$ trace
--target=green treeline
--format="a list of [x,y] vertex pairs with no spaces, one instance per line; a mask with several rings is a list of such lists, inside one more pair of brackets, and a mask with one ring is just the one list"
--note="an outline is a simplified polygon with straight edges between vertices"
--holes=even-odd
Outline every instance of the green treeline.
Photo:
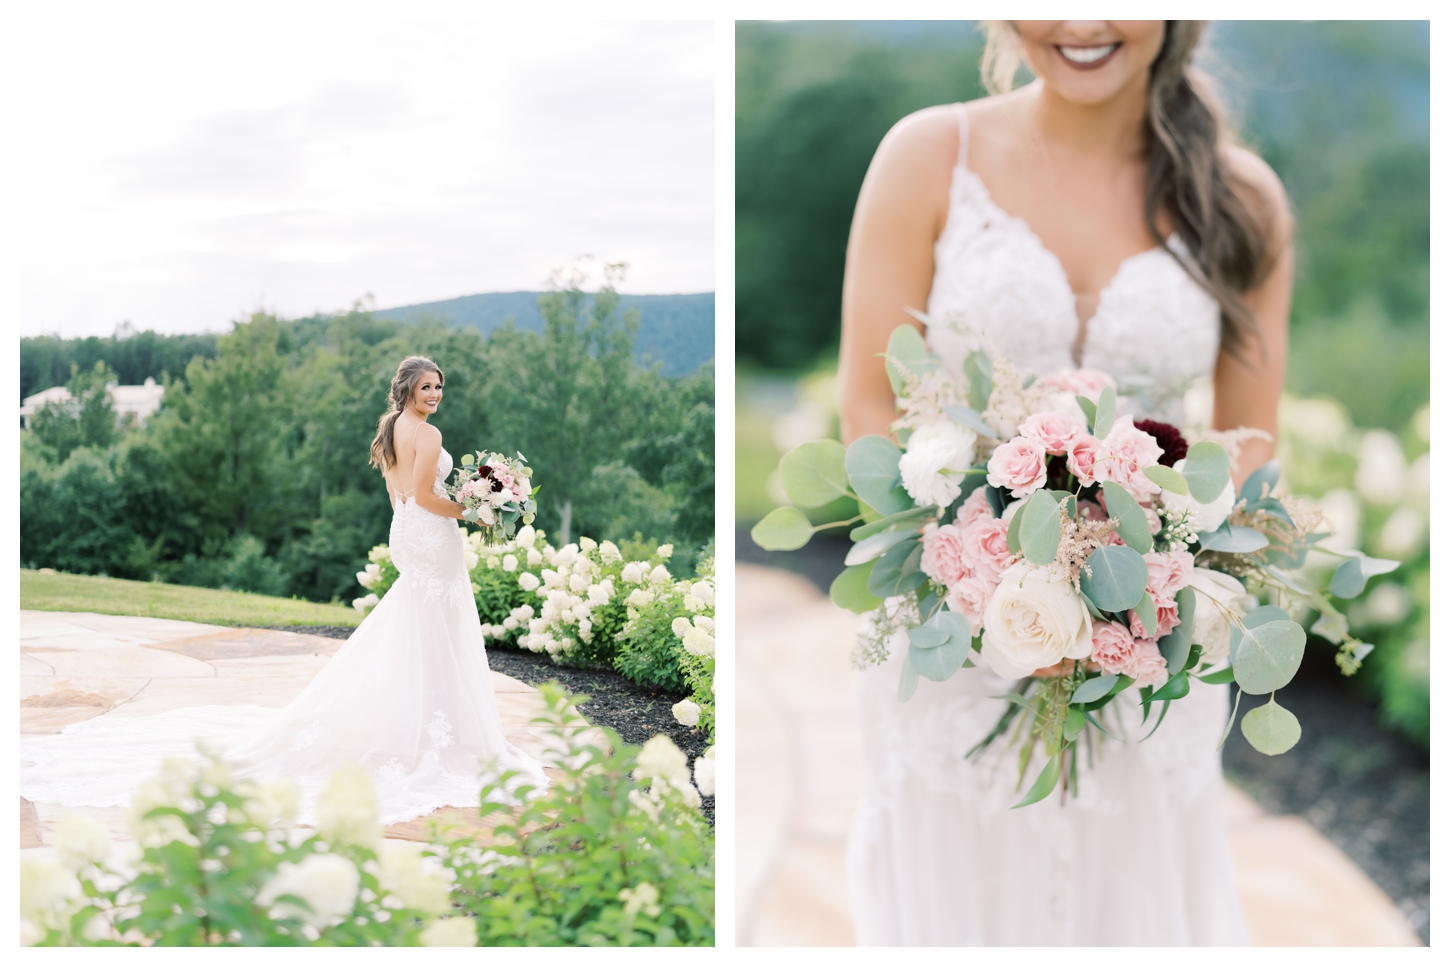
[[[1217,80],[1242,138],[1272,164],[1285,183],[1297,216],[1296,279],[1288,384],[1293,392],[1338,397],[1360,426],[1402,427],[1429,395],[1429,27],[1425,22],[1218,22],[1210,33],[1204,61]],[[839,332],[844,251],[856,197],[875,148],[892,124],[916,109],[983,96],[977,72],[983,39],[970,22],[741,23],[736,34],[736,190],[737,346],[741,363],[796,372],[834,354]]]
[[[612,283],[586,295],[575,279],[541,297],[542,334],[504,325],[490,336],[437,323],[382,320],[364,311],[286,320],[259,312],[219,337],[160,337],[147,332],[109,340],[26,340],[46,351],[26,354],[36,368],[66,364],[72,404],[42,409],[21,441],[21,560],[24,566],[289,595],[320,601],[347,600],[360,593],[355,577],[372,546],[386,541],[391,515],[382,479],[366,462],[393,372],[401,358],[416,353],[432,357],[446,373],[444,401],[434,421],[454,458],[472,449],[522,450],[535,468],[542,529],[616,540],[642,533],[687,549],[702,547],[714,531],[714,368],[675,379],[639,364],[632,353],[638,311],[621,311]],[[141,382],[148,375],[167,386],[162,408],[140,427],[117,424],[104,390],[106,381]],[[694,555],[685,553],[679,566],[692,568]]]

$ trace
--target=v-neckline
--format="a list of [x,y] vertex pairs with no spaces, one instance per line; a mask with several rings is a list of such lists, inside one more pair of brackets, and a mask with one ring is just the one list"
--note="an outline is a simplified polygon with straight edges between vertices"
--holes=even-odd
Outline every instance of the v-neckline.
[[[1079,317],[1076,307],[1078,295],[1072,287],[1064,265],[1058,255],[1052,251],[1024,218],[1009,213],[996,202],[984,180],[963,162],[956,165],[957,169],[974,181],[986,206],[1006,223],[1016,225],[1051,262],[1057,271],[1057,277],[1072,307],[1072,316],[1080,337],[1073,344],[1081,346],[1081,354],[1074,361],[1076,366],[1081,367],[1094,326],[1101,314],[1104,296],[1110,292],[1123,276],[1125,268],[1131,263],[1167,247],[1157,245],[1122,258],[1108,282],[1094,294],[1095,302],[1093,313],[1085,320]],[[1166,240],[1170,245],[1178,236],[1175,231]]]

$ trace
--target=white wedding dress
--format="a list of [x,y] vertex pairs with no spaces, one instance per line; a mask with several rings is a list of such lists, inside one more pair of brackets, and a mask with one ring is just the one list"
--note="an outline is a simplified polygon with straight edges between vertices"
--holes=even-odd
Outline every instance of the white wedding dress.
[[[408,499],[397,500],[388,540],[400,577],[312,682],[284,710],[251,705],[183,708],[147,717],[121,718],[105,715],[69,726],[57,735],[21,737],[20,795],[30,800],[68,806],[125,806],[140,784],[156,774],[164,758],[195,756],[198,740],[224,753],[242,776],[297,779],[301,794],[300,821],[310,822],[318,791],[339,766],[358,763],[372,774],[383,824],[412,820],[443,806],[478,806],[484,770],[517,769],[535,786],[545,785],[542,765],[505,741],[456,520],[433,514]],[[433,492],[446,498],[443,482],[452,469],[452,456],[442,451]]]
[[[1240,945],[1249,943],[1230,857],[1218,744],[1227,719],[1227,687],[1196,685],[1186,699],[1175,702],[1155,736],[1138,745],[1157,717],[1144,726],[1131,690],[1115,702],[1120,714],[1107,716],[1130,741],[1101,743],[1093,768],[1080,767],[1078,796],[1063,802],[1057,793],[1032,806],[1011,810],[1043,764],[1039,750],[1020,789],[1016,761],[1001,741],[973,763],[963,757],[999,719],[1010,683],[980,664],[940,684],[922,679],[913,698],[901,704],[896,693],[906,646],[904,633],[892,644],[890,660],[858,675],[857,702],[864,747],[865,787],[849,839],[848,876],[858,942],[864,945]],[[987,339],[1019,366],[1043,375],[1074,367],[1071,350],[1080,330],[1074,298],[1062,266],[1024,222],[1001,211],[967,163],[966,111],[959,106],[962,148],[952,179],[949,216],[936,246],[927,343],[957,373],[965,355]],[[1127,259],[1101,295],[1097,313],[1087,324],[1080,366],[1102,370],[1144,391],[1135,415],[1181,420],[1181,392],[1193,378],[1213,371],[1219,345],[1219,308],[1167,252],[1156,248]]]

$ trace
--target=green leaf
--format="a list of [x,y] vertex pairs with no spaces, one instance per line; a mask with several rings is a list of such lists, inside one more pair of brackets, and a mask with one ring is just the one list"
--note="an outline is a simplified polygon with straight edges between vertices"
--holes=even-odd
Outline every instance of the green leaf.
[[943,408],[943,412],[951,419],[981,435],[995,439],[998,433],[981,416],[977,411],[968,407],[956,405],[948,405]]
[[[928,357],[928,353],[923,339],[920,333],[915,327],[908,324],[901,324],[890,335],[887,348],[887,356],[903,365],[912,372],[919,374],[924,370]],[[893,390],[899,396],[903,394],[904,380],[896,367],[888,363],[887,370]]]
[[[912,639],[912,644],[908,651],[908,660],[922,676],[934,681],[945,681],[962,668],[969,657],[972,637],[970,622],[960,614],[944,610],[938,612],[924,624],[907,633]],[[924,640],[935,640],[939,637],[945,636],[940,644],[920,647],[910,632],[921,632]]]
[[896,544],[874,563],[868,585],[868,591],[881,599],[914,591],[925,582],[925,576],[910,559],[914,556],[919,564],[921,549],[920,543],[908,541]]
[[1221,445],[1207,441],[1202,441],[1192,446],[1188,451],[1181,474],[1187,483],[1192,498],[1202,504],[1210,504],[1220,496],[1230,480],[1230,461],[1228,453]]
[[898,685],[897,700],[904,703],[912,697],[919,683],[920,676],[910,660],[902,663],[902,670]]
[[867,587],[873,564],[868,563],[845,568],[833,581],[830,587],[830,599],[838,606],[859,614],[872,611],[881,605],[882,599],[872,594]]
[[1060,757],[1054,756],[1048,759],[1045,766],[1028,792],[1013,808],[1018,808],[1035,803],[1043,799],[1052,792],[1060,776]]
[[1239,492],[1240,497],[1251,502],[1256,501],[1267,495],[1279,481],[1281,473],[1280,466],[1277,460],[1270,460],[1259,467],[1247,478]]
[[1077,395],[1076,400],[1086,417],[1088,426],[1091,427],[1095,424],[1096,413],[1097,409],[1096,403],[1081,395]]
[[904,530],[900,531],[887,531],[875,534],[855,544],[845,557],[845,565],[850,566],[862,564],[877,558],[893,545],[906,540],[918,539],[919,535],[915,531]]
[[1093,702],[1109,694],[1118,683],[1120,676],[1114,675],[1101,675],[1084,682],[1076,689],[1070,699],[1070,704],[1084,704]]
[[1338,644],[1343,642],[1349,631],[1348,621],[1345,617],[1336,611],[1324,611],[1310,628],[1310,632],[1333,644]]
[[1063,737],[1066,742],[1073,742],[1083,730],[1086,720],[1084,713],[1077,708],[1069,707],[1067,711],[1063,728]]
[[1155,464],[1141,469],[1145,476],[1164,490],[1180,495],[1188,495],[1189,491],[1187,481],[1178,471],[1166,466]]
[[949,641],[951,636],[949,631],[939,627],[924,624],[908,629],[907,634],[911,645],[924,649],[931,649],[944,645]]
[[873,435],[857,439],[847,451],[846,464],[850,486],[861,499],[884,517],[914,509],[914,503],[900,484],[899,462],[902,454],[901,448],[885,436]]
[[1093,435],[1099,439],[1105,438],[1111,430],[1117,416],[1117,397],[1116,392],[1112,386],[1106,386],[1101,393],[1094,416],[1093,427]]
[[1279,500],[1271,497],[1267,497],[1245,504],[1245,510],[1250,512],[1257,511],[1265,511],[1292,526],[1294,522],[1292,516]]
[[1170,701],[1180,699],[1188,694],[1190,687],[1186,671],[1181,671],[1171,676],[1159,689],[1150,694],[1145,700],[1144,705],[1159,701]]
[[1230,553],[1252,553],[1269,545],[1270,541],[1263,533],[1250,527],[1238,525],[1231,525],[1226,522],[1218,530],[1210,532],[1199,532],[1198,537],[1201,549]]
[[794,507],[779,507],[774,510],[752,528],[751,535],[757,545],[767,550],[795,550],[805,545],[815,531],[810,521],[802,511]]
[[1149,553],[1154,548],[1146,516],[1141,506],[1124,487],[1112,481],[1104,481],[1101,485],[1105,498],[1109,515],[1119,520],[1116,531],[1126,544],[1141,554]]
[[1144,627],[1144,638],[1152,640],[1157,638],[1158,626],[1156,604],[1146,590],[1133,610],[1138,616]]
[[1020,522],[1017,533],[1017,538],[1024,556],[1032,563],[1039,565],[1051,564],[1056,557],[1061,535],[1060,514],[1058,504],[1048,492],[1039,490],[1032,494],[1014,516],[1012,524]]
[[1265,694],[1286,686],[1297,671],[1302,660],[1306,638],[1303,628],[1293,621],[1275,620],[1244,631],[1233,660],[1234,678],[1242,690],[1249,694]]
[[993,387],[993,366],[990,358],[984,351],[978,350],[969,354],[964,360],[963,366],[969,387],[969,404],[980,413],[988,408]]
[[1331,580],[1328,590],[1330,594],[1345,599],[1356,597],[1363,592],[1369,577],[1391,572],[1397,568],[1399,562],[1373,558],[1357,553],[1340,564]]
[[1300,739],[1302,732],[1298,719],[1290,712],[1277,704],[1271,697],[1267,704],[1246,713],[1241,724],[1241,732],[1255,749],[1266,755],[1279,755],[1291,749]]
[[[1265,605],[1248,612],[1242,620],[1243,628],[1251,628],[1258,627],[1273,621],[1292,621],[1291,616],[1281,608],[1275,606]],[[1230,661],[1234,660],[1243,632],[1237,624],[1230,624]]]
[[462,466],[473,466],[475,462],[474,454],[468,453],[463,453],[460,458],[460,462]]
[[845,448],[836,440],[818,440],[801,444],[782,456],[779,465],[781,481],[791,502],[803,508],[813,508],[822,506],[840,497],[849,495]]
[[913,530],[935,517],[937,509],[933,507],[916,507],[885,517],[880,517],[872,522],[860,525],[850,531],[850,539],[854,542],[860,542],[873,535],[885,531],[905,528]]
[[1170,675],[1175,674],[1189,664],[1192,632],[1196,607],[1196,595],[1191,588],[1184,588],[1177,593],[1176,600],[1179,622],[1169,633],[1159,640],[1160,652],[1167,662],[1167,669]]
[[1020,539],[1020,530],[1022,522],[1022,516],[1021,511],[1025,508],[1019,507],[1012,517],[1008,524],[1006,539],[1009,551],[1015,555],[1022,554]]
[[1098,547],[1088,559],[1087,564],[1092,573],[1083,572],[1080,583],[1083,594],[1102,612],[1114,612],[1125,611],[1135,606],[1143,596],[1147,581],[1147,569],[1142,555],[1128,547],[1120,545]]
[[1226,684],[1234,680],[1233,667],[1228,667],[1218,671],[1198,677],[1201,682],[1211,685]]

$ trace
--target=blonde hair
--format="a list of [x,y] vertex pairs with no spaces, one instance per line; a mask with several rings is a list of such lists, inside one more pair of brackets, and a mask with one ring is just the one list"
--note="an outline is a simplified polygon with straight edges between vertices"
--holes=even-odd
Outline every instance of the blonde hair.
[[[1146,118],[1147,168],[1144,218],[1152,237],[1180,262],[1219,304],[1223,346],[1237,357],[1248,343],[1259,339],[1258,321],[1241,297],[1266,276],[1278,255],[1271,250],[1270,208],[1260,192],[1228,169],[1221,147],[1233,139],[1225,128],[1223,114],[1208,78],[1192,66],[1193,55],[1210,22],[1167,20],[1161,49],[1150,67]],[[980,67],[983,86],[993,95],[1012,91],[1022,59],[1019,35],[1010,21],[983,21],[986,40]],[[1188,261],[1168,247],[1158,227],[1158,217],[1165,213],[1188,251]]]
[[396,464],[396,455],[393,442],[393,428],[402,411],[412,398],[420,381],[427,373],[437,373],[440,381],[444,381],[442,371],[430,358],[415,355],[406,358],[400,363],[391,383],[389,394],[390,409],[380,418],[377,433],[370,447],[370,464],[384,473]]

